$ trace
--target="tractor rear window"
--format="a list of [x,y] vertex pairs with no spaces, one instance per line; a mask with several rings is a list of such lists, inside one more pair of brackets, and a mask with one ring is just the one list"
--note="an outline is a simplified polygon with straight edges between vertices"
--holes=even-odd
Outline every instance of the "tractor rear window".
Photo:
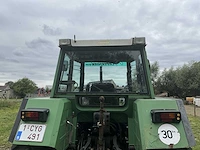
[[60,71],[60,77],[58,87],[58,93],[75,92],[92,92],[125,93],[147,93],[147,89],[143,63],[142,58],[140,51],[122,51],[96,51],[92,54],[91,51],[84,51],[66,52],[64,57],[62,61],[63,66]]

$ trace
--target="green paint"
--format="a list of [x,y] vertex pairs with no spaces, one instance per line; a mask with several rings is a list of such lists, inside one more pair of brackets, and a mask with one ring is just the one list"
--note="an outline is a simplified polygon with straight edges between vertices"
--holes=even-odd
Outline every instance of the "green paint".
[[[38,98],[36,99],[29,99],[27,104],[26,107],[27,108],[46,108],[50,109],[50,111],[48,117],[47,122],[38,124],[46,124],[46,129],[44,137],[42,142],[30,142],[14,141],[13,144],[20,145],[27,145],[42,146],[46,146],[53,147],[57,149],[65,149],[69,144],[69,135],[71,130],[71,126],[70,125],[66,125],[66,122],[67,120],[72,121],[72,114],[71,103],[69,100],[65,99],[60,99],[56,98],[46,99]],[[34,122],[25,122],[21,121],[21,123],[36,123]]]
[[[161,100],[157,99],[153,100],[139,99],[134,102],[133,106],[134,112],[134,119],[129,121],[133,121],[134,127],[131,127],[134,129],[130,129],[130,133],[132,131],[134,136],[130,138],[132,139],[131,144],[134,143],[134,144],[137,148],[137,150],[154,149],[161,149],[161,148],[165,149],[169,148],[169,145],[167,145],[161,142],[158,135],[158,128],[162,125],[161,123],[157,124],[152,123],[151,118],[150,111],[153,109],[173,109],[178,110],[177,103],[176,105],[176,100],[169,100],[171,99],[165,100]],[[183,126],[183,122],[179,122],[181,123],[172,123],[172,125],[176,127],[178,130],[180,134],[181,138],[179,142],[175,145],[174,144],[174,148],[185,148],[189,147],[188,141],[187,141],[185,133]]]

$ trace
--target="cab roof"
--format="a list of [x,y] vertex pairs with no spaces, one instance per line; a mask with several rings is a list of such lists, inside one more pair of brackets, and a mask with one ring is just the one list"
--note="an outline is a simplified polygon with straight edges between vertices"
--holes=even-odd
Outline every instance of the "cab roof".
[[104,47],[115,46],[123,46],[140,45],[146,45],[145,38],[146,37],[134,37],[136,38],[126,39],[115,39],[109,40],[111,39],[101,40],[81,40],[65,39],[60,39],[59,41],[59,45],[60,47],[64,46],[81,47],[95,47],[93,46],[97,47],[100,46],[98,47],[106,46]]

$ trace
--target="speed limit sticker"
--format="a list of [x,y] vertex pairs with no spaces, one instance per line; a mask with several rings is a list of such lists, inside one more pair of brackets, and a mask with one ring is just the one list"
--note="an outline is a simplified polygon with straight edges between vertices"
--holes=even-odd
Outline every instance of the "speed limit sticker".
[[179,134],[178,129],[174,126],[170,124],[165,124],[161,125],[158,129],[158,132],[159,138],[164,144],[168,145],[173,144],[173,145],[177,144],[180,140],[180,132]]

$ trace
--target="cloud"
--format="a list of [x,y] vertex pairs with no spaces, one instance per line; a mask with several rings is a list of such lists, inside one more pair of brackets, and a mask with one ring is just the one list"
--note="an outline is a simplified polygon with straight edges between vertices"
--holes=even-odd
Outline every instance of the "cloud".
[[54,29],[49,27],[50,26],[44,25],[43,26],[43,33],[46,35],[54,36],[61,35],[61,29],[59,28]]
[[58,40],[62,38],[72,38],[75,34],[77,39],[116,39],[136,37],[146,37],[147,44],[146,49],[150,62],[158,61],[161,68],[169,68],[172,66],[179,66],[192,60],[199,61],[200,55],[199,45],[200,33],[200,15],[198,11],[200,8],[200,0],[181,0],[166,0],[165,2],[158,0],[152,0],[118,1],[110,0],[92,1],[88,0],[78,1],[68,1],[62,0],[42,1],[30,1],[20,0],[16,2],[12,1],[3,1],[0,6],[0,18],[1,22],[0,27],[0,64],[1,66],[0,71],[4,73],[0,78],[0,83],[4,83],[7,80],[15,80],[26,76],[35,81],[40,85],[52,82],[59,53]]
[[23,52],[21,48],[15,48],[17,49],[13,50],[13,55],[17,56],[18,57],[23,57],[24,56]]
[[25,42],[26,46],[29,48],[33,49],[37,48],[50,47],[53,45],[52,42],[49,41],[44,39],[38,38],[36,39],[35,39],[29,42]]

